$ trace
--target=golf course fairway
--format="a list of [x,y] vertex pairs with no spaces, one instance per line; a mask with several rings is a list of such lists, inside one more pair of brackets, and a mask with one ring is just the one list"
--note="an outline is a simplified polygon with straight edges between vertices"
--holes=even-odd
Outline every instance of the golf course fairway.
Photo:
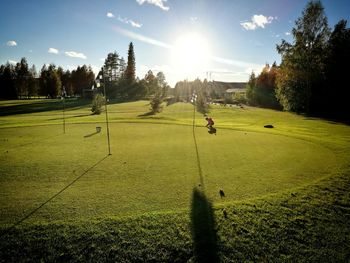
[[[63,116],[60,100],[48,102],[39,100],[31,103],[3,104],[0,119],[0,203],[1,251],[3,257],[10,261],[15,259],[14,254],[21,250],[22,256],[32,260],[85,261],[91,256],[96,261],[119,260],[132,262],[144,259],[158,261],[188,261],[198,252],[197,235],[215,236],[213,246],[208,249],[223,261],[275,259],[303,259],[311,253],[316,261],[322,257],[344,259],[349,255],[345,241],[349,239],[349,225],[345,219],[350,213],[349,192],[350,126],[283,112],[247,107],[226,107],[213,105],[209,114],[215,119],[216,135],[208,133],[203,115],[194,112],[192,104],[178,103],[164,107],[162,114],[148,115],[149,106],[147,101],[109,104],[109,133],[111,156],[108,151],[107,130],[104,111],[101,115],[90,115],[90,104],[69,100]],[[327,245],[314,241],[327,236]],[[265,124],[272,124],[275,128],[265,129]],[[212,224],[205,225],[208,215]],[[202,233],[212,227],[214,232]],[[289,249],[281,252],[281,246]],[[277,234],[287,237],[278,239]],[[225,196],[218,195],[221,189]],[[95,127],[102,127],[98,133]],[[206,226],[196,228],[197,224]]]

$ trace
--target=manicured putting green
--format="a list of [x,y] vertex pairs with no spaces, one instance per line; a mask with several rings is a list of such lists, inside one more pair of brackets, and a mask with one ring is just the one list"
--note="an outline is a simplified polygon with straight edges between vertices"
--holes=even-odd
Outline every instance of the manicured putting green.
[[[33,214],[27,221],[49,221],[62,220],[67,221],[96,219],[111,216],[123,216],[155,211],[166,211],[189,208],[193,187],[205,187],[206,194],[215,204],[257,197],[286,190],[307,184],[331,173],[336,167],[336,161],[333,153],[323,146],[306,141],[290,137],[259,132],[218,129],[217,135],[210,135],[204,127],[195,127],[199,158],[198,163],[191,125],[142,123],[110,123],[112,156],[108,156],[105,124],[88,124],[67,124],[66,134],[62,134],[62,126],[55,125],[9,128],[0,129],[0,165],[1,183],[0,204],[1,224],[13,224],[41,205],[67,186],[71,185]],[[226,197],[221,199],[218,193],[223,188]],[[102,126],[102,132],[95,134],[96,126]]]

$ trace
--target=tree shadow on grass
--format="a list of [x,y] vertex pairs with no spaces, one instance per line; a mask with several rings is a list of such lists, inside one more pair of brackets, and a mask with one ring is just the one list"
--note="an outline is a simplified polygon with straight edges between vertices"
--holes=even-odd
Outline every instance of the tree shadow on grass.
[[156,114],[152,112],[148,112],[143,114],[138,115],[138,117],[144,117],[153,116]]
[[191,219],[191,227],[192,237],[194,245],[194,254],[196,262],[213,262],[211,263],[219,262],[218,250],[217,245],[217,237],[215,229],[215,222],[212,205],[210,201],[207,198],[204,192],[194,188],[192,196]]
[[[5,106],[0,106],[0,116],[8,116],[17,114],[21,114],[36,113],[50,111],[60,110],[63,108],[63,104],[62,100],[56,99],[51,99],[53,100],[48,99],[48,100],[37,101],[33,101],[32,103],[21,104]],[[78,100],[74,99],[67,99],[65,102],[65,106],[66,110],[74,110],[86,107],[87,105],[91,104],[91,100],[82,99]]]

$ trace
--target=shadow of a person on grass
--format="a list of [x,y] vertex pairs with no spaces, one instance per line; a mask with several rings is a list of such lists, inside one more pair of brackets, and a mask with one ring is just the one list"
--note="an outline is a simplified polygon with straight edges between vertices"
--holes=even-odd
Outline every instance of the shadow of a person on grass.
[[219,258],[217,248],[217,238],[215,230],[215,222],[212,205],[205,195],[206,194],[202,191],[195,188],[194,187],[192,196],[191,213],[191,227],[192,237],[194,245],[194,250],[195,262],[219,262]]

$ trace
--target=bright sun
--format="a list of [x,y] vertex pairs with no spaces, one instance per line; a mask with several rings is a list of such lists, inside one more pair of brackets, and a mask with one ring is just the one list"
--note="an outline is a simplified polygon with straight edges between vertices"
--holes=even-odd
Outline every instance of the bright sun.
[[205,70],[207,68],[208,60],[210,56],[210,51],[208,43],[203,37],[195,33],[184,35],[178,38],[176,41],[172,51],[172,56],[173,64],[177,72],[187,74],[187,77]]

